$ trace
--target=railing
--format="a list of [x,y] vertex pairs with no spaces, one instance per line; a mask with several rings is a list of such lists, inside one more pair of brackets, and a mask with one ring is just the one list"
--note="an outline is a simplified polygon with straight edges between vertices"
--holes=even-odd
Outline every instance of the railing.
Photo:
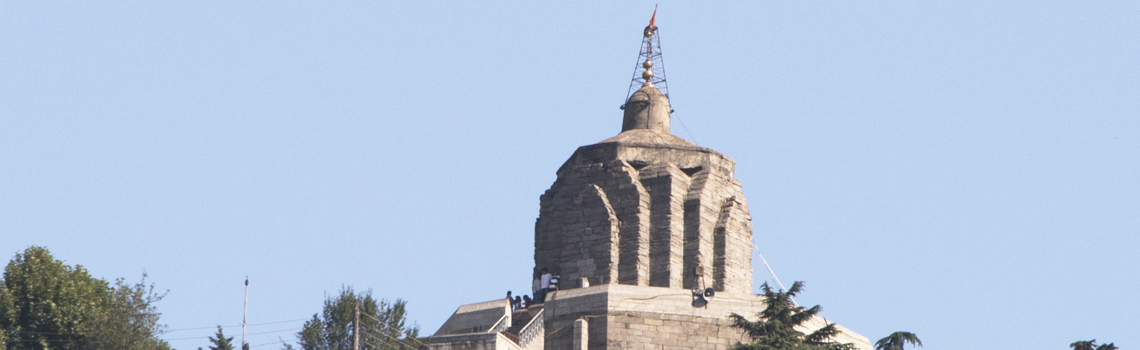
[[518,340],[517,343],[525,349],[534,338],[544,332],[544,309],[538,312],[523,328],[519,330]]
[[506,313],[491,327],[486,331],[489,333],[496,333],[506,331],[510,326],[509,320],[511,315],[510,313]]

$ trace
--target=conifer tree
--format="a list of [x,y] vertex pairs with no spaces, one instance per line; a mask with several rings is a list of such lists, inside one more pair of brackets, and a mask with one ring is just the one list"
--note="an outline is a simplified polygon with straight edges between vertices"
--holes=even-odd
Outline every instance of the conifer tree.
[[209,349],[214,350],[234,350],[232,343],[233,337],[225,337],[222,327],[219,324],[217,331],[215,335],[208,338],[213,345],[214,346],[209,346]]
[[738,343],[732,348],[736,350],[855,350],[851,343],[839,343],[831,340],[840,333],[835,323],[829,323],[825,326],[809,334],[805,334],[795,329],[817,315],[821,309],[819,305],[806,309],[795,305],[792,300],[803,288],[803,282],[796,281],[787,291],[773,291],[766,282],[761,286],[766,304],[765,309],[758,314],[759,321],[750,321],[738,314],[733,313],[729,317],[733,322],[732,326],[743,329],[754,343]]

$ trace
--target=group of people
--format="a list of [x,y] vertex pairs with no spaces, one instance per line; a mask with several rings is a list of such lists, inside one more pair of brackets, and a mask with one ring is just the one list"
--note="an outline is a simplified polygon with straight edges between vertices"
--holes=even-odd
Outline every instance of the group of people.
[[512,311],[516,310],[525,309],[534,304],[544,303],[548,294],[558,289],[560,276],[558,269],[553,269],[553,274],[546,267],[539,270],[541,271],[535,273],[535,277],[532,283],[532,290],[533,300],[529,295],[517,296],[512,296],[512,292],[508,290],[506,298],[511,305]]

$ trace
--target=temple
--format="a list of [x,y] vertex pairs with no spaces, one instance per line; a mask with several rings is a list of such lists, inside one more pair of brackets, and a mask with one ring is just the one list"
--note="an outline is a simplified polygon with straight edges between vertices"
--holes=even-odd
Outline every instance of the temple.
[[[670,129],[671,106],[667,92],[663,92],[664,76],[653,71],[662,65],[655,16],[643,32],[641,55],[623,111],[621,133],[606,140],[578,148],[557,171],[557,179],[540,198],[540,211],[535,226],[534,269],[558,269],[561,273],[560,289],[549,294],[544,302],[514,313],[505,299],[461,306],[427,342],[432,349],[724,349],[749,340],[739,329],[730,326],[729,313],[737,313],[753,319],[764,306],[763,298],[753,293],[751,217],[741,185],[734,177],[734,161],[725,155],[674,136]],[[868,350],[872,348],[867,338],[840,327],[843,333],[835,340]],[[827,323],[821,319],[810,320],[808,332]]]

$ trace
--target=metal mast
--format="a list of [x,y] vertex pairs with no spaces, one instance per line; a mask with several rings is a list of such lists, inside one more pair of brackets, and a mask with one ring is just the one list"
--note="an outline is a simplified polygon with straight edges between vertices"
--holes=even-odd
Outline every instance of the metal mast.
[[248,302],[248,285],[249,287],[248,275],[245,280],[245,293],[243,307],[243,316],[242,329],[241,348],[244,350],[248,350],[248,345],[245,340],[247,319],[246,318],[247,314]]
[[660,44],[658,28],[655,24],[656,6],[653,15],[648,26],[646,26],[643,32],[643,39],[639,55],[627,94],[626,99],[627,101],[631,94],[642,86],[647,84],[654,85],[669,98],[669,93],[665,73],[662,52]]

